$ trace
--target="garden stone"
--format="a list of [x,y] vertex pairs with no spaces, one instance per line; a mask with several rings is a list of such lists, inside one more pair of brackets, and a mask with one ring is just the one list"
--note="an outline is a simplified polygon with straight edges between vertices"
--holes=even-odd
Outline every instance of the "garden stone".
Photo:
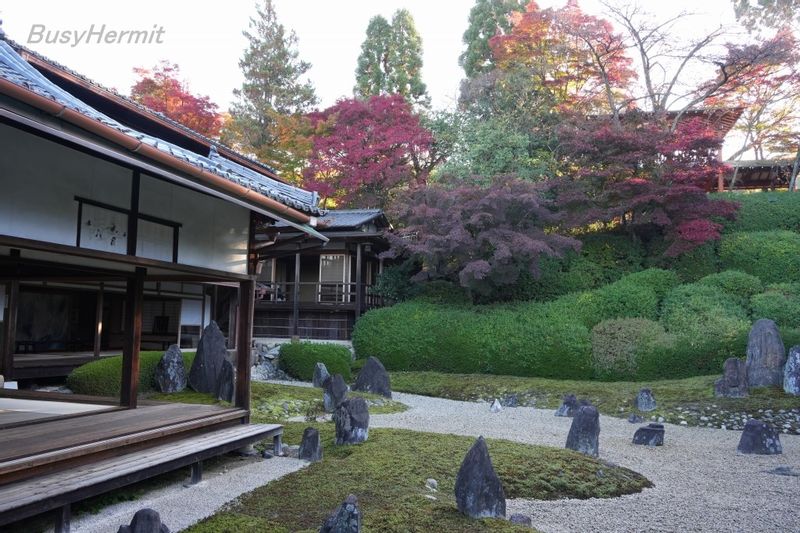
[[359,373],[353,386],[353,390],[381,395],[388,398],[392,397],[389,375],[383,365],[377,358],[370,356]]
[[218,400],[233,402],[235,387],[235,371],[231,361],[225,360],[222,364],[218,379],[218,385],[215,393]]
[[501,412],[503,408],[498,399],[495,399],[491,405],[490,408],[490,412],[495,413]]
[[644,421],[643,417],[635,413],[631,413],[628,418],[628,422],[631,423],[640,423]]
[[317,362],[315,366],[314,372],[312,378],[312,382],[313,386],[319,388],[323,387],[324,382],[330,375],[324,363]]
[[362,398],[358,397],[354,397],[346,400],[338,407],[333,416],[335,424],[336,442],[337,445],[349,444],[357,444],[367,440],[369,431],[369,413],[366,401]]
[[749,396],[748,389],[747,367],[745,361],[739,358],[733,357],[726,360],[723,366],[723,376],[715,382],[715,396],[719,397],[742,398]]
[[465,456],[458,473],[455,484],[455,494],[458,510],[462,513],[472,518],[482,518],[505,517],[506,509],[506,503],[505,494],[501,482],[494,469],[492,463],[485,440],[480,436]]
[[641,388],[635,399],[635,406],[639,411],[646,412],[652,411],[656,409],[656,401],[652,393],[651,389],[647,388]]
[[574,450],[584,454],[596,457],[599,456],[599,435],[600,431],[599,418],[599,414],[596,407],[592,406],[582,406],[578,410],[573,419],[568,435],[566,443],[566,448]]
[[633,438],[633,444],[651,446],[663,446],[664,440],[664,428],[663,424],[651,423],[646,426],[637,429]]
[[315,462],[321,461],[323,457],[323,452],[319,432],[316,428],[308,427],[304,431],[298,454],[299,459]]
[[532,521],[531,517],[525,515],[519,514],[512,514],[509,519],[510,522],[514,524],[530,527],[532,527]]
[[743,454],[773,455],[782,453],[782,447],[779,438],[778,432],[772,427],[761,421],[750,419],[746,423],[736,451]]
[[789,354],[784,369],[784,379],[783,386],[786,393],[796,396],[800,395],[800,346],[794,346],[789,350]]
[[152,509],[144,508],[135,513],[130,525],[123,525],[118,528],[118,533],[170,533],[169,528],[161,522],[159,513]]
[[438,491],[438,482],[437,480],[432,478],[428,478],[426,481],[426,486],[429,490],[434,492]]
[[358,501],[355,495],[350,494],[341,505],[326,520],[322,527],[320,528],[319,533],[359,533],[361,530],[361,517],[358,505]]
[[563,397],[562,405],[555,411],[555,416],[562,417],[573,417],[578,408],[578,401],[575,395],[569,394]]
[[227,351],[225,344],[225,339],[216,322],[212,321],[203,331],[188,378],[189,384],[193,390],[203,393],[216,393],[218,386],[218,379],[223,363],[226,359]]
[[155,380],[159,391],[163,393],[170,393],[179,392],[185,389],[187,385],[187,378],[182,354],[178,346],[173,343],[160,359],[156,367],[155,374]]
[[749,388],[759,387],[778,386],[783,385],[783,368],[786,361],[786,352],[779,331],[775,322],[769,319],[760,319],[754,323],[748,337],[746,367]]
[[346,400],[348,388],[343,378],[340,374],[336,374],[332,377],[328,377],[323,384],[323,398],[324,410],[327,412],[333,412]]
[[501,400],[501,405],[508,407],[516,407],[519,405],[519,401],[518,397],[514,392],[504,397],[502,401]]

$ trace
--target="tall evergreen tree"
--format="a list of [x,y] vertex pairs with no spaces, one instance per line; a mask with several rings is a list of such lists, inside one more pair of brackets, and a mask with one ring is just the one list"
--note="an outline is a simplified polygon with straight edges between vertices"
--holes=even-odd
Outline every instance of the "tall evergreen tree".
[[469,25],[462,38],[466,48],[459,58],[459,63],[464,69],[465,73],[468,78],[490,71],[495,67],[489,41],[494,36],[507,33],[513,27],[509,16],[514,12],[524,12],[526,2],[522,0],[477,0],[470,12],[469,19]]
[[361,53],[358,59],[358,64],[356,72],[356,86],[354,90],[357,96],[364,98],[369,96],[388,93],[389,50],[391,45],[392,37],[391,24],[381,15],[377,15],[370,19],[366,32],[366,37],[361,46]]

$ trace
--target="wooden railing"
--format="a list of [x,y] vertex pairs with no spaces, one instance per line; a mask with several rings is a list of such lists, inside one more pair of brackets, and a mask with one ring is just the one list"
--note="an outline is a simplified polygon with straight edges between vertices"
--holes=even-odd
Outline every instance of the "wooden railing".
[[[327,282],[301,282],[297,284],[293,282],[259,282],[256,291],[256,301],[263,303],[293,303],[295,295],[295,286],[298,285],[298,301],[301,303],[349,307],[355,307],[357,302],[357,283]],[[362,306],[366,309],[382,306],[382,298],[371,293],[372,285],[363,285],[362,298]]]

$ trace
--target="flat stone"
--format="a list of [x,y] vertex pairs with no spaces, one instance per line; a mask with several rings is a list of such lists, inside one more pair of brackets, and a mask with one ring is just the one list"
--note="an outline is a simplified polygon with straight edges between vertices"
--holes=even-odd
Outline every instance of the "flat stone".
[[197,351],[188,378],[188,383],[193,390],[203,393],[216,393],[218,386],[218,378],[227,354],[225,339],[216,322],[212,321],[204,330],[198,345]]
[[509,517],[509,521],[514,524],[530,527],[532,527],[532,521],[531,517],[517,513],[513,514]]
[[335,424],[336,442],[337,445],[351,444],[357,444],[367,440],[369,431],[369,413],[366,401],[362,398],[358,397],[354,397],[346,400],[338,407],[334,413],[333,418]]
[[783,388],[786,393],[796,396],[800,395],[800,346],[795,346],[790,348],[788,357],[784,369],[784,373]]
[[322,460],[323,456],[323,451],[319,431],[311,427],[307,427],[304,431],[298,453],[298,458],[312,462],[317,462]]
[[502,484],[493,467],[485,441],[481,435],[476,441],[464,457],[455,482],[455,494],[458,510],[462,513],[472,518],[484,518],[505,517],[506,509],[506,500]]
[[723,376],[715,382],[715,396],[719,397],[742,398],[749,396],[748,390],[747,367],[745,361],[739,358],[734,357],[726,360],[723,366]]
[[130,525],[123,525],[118,528],[118,533],[170,533],[169,528],[161,522],[159,513],[152,509],[148,508],[144,508],[135,513]]
[[320,529],[318,533],[359,533],[361,530],[361,515],[358,506],[358,501],[355,495],[350,494],[345,500],[326,520]]
[[179,392],[185,389],[187,385],[187,379],[183,356],[181,350],[177,345],[173,344],[168,349],[161,358],[156,366],[155,373],[155,379],[158,390],[163,393],[170,393]]
[[780,442],[778,432],[771,426],[759,420],[751,419],[746,423],[737,448],[738,452],[744,454],[752,454],[769,455],[782,454],[782,446]]
[[652,392],[650,388],[642,388],[637,395],[634,402],[635,407],[640,411],[645,412],[649,412],[655,410],[657,406],[656,401]]
[[587,455],[599,457],[599,435],[600,431],[599,414],[596,407],[592,406],[581,406],[578,410],[573,419],[567,438],[565,447]]
[[774,321],[767,319],[761,319],[756,321],[752,327],[748,337],[746,367],[749,388],[759,387],[778,386],[783,386],[783,370],[786,359],[786,351],[777,326]]
[[330,413],[335,411],[347,398],[348,387],[340,373],[333,376],[327,378],[323,384],[323,398],[324,410]]
[[627,419],[629,423],[640,423],[644,421],[643,417],[635,413],[630,413],[628,419]]
[[235,370],[231,362],[227,360],[224,360],[218,378],[217,388],[215,394],[217,399],[233,403],[235,391]]
[[353,390],[381,395],[388,398],[392,397],[389,375],[381,362],[377,358],[370,356],[359,373],[353,386]]
[[314,372],[312,378],[312,384],[314,387],[321,388],[326,380],[330,375],[324,363],[317,362],[315,366]]
[[635,433],[632,441],[635,445],[658,446],[663,446],[664,440],[664,428],[663,424],[651,423],[646,426],[638,428]]

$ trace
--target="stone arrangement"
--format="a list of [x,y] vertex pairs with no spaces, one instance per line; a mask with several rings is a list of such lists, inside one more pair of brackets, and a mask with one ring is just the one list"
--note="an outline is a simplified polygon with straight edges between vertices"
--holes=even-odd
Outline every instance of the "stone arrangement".
[[226,360],[227,352],[225,339],[216,322],[212,321],[204,330],[197,349],[196,355],[189,373],[188,382],[192,389],[198,392],[216,394],[219,387],[218,383],[223,364]]
[[152,509],[144,508],[135,513],[130,525],[124,525],[120,526],[117,533],[170,533],[169,528],[161,522],[159,513]]
[[599,417],[599,413],[596,407],[590,405],[580,407],[573,418],[572,424],[569,431],[565,447],[587,455],[599,457],[599,436],[600,430]]
[[723,376],[715,382],[715,396],[719,397],[738,398],[743,398],[749,395],[748,388],[747,369],[745,361],[738,358],[734,357],[726,360],[723,366]]
[[472,518],[484,518],[505,517],[506,511],[506,505],[505,494],[501,482],[494,469],[492,463],[485,440],[480,436],[465,456],[458,473],[455,484],[455,494],[458,511]]
[[227,359],[223,361],[217,383],[217,387],[215,394],[217,399],[229,402],[233,402],[235,391],[235,370],[232,363]]
[[635,445],[658,446],[663,446],[664,442],[664,436],[665,430],[663,424],[655,423],[651,423],[646,426],[638,428],[635,433],[632,441]]
[[173,344],[168,349],[161,358],[158,363],[155,370],[155,379],[158,390],[163,393],[170,393],[179,392],[185,389],[187,385],[187,379],[183,356],[181,350],[177,345]]
[[376,358],[371,356],[367,360],[365,364],[359,373],[353,386],[353,390],[363,392],[377,394],[388,398],[392,397],[389,375],[382,363]]
[[357,444],[368,440],[369,426],[369,413],[367,403],[363,398],[357,397],[344,400],[334,413],[333,418],[335,425],[336,445]]
[[329,413],[334,412],[347,398],[348,387],[341,374],[337,374],[332,377],[328,377],[323,384],[323,400],[324,410]]
[[648,412],[652,411],[656,409],[657,405],[656,401],[651,389],[647,388],[642,388],[638,393],[634,401],[635,408],[643,412]]
[[771,319],[760,319],[754,323],[748,336],[746,365],[748,384],[750,388],[774,386],[782,386],[784,379],[784,365],[786,361],[786,352],[777,325]]
[[358,505],[358,501],[355,495],[350,494],[340,506],[328,517],[319,531],[321,533],[359,533],[361,530],[361,517]]
[[780,442],[778,432],[771,426],[761,421],[750,419],[746,424],[737,447],[738,452],[744,454],[774,455],[778,454],[782,454],[782,446]]
[[788,357],[784,368],[783,385],[784,391],[788,394],[796,396],[800,395],[800,346],[795,346],[790,348]]
[[579,406],[576,396],[572,394],[567,394],[569,395],[564,396],[561,406],[555,411],[555,416],[562,417],[573,417]]
[[309,427],[304,430],[301,443],[298,452],[298,458],[312,462],[317,462],[322,460],[323,456],[323,451],[319,432],[316,428]]
[[313,373],[312,380],[312,385],[317,388],[321,388],[326,380],[330,375],[324,363],[317,362]]

